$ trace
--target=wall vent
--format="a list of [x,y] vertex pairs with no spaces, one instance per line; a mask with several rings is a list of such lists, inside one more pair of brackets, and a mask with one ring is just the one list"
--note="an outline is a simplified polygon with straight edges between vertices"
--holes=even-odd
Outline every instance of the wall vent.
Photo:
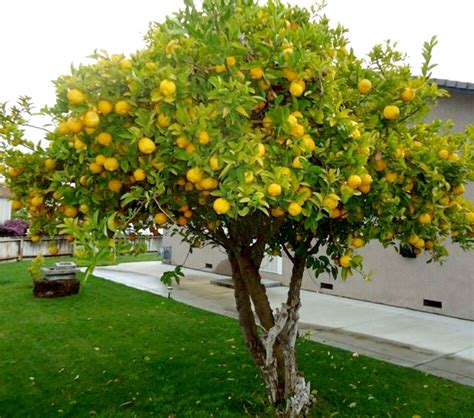
[[423,306],[435,308],[442,309],[442,302],[440,301],[431,300],[427,299],[424,299],[423,302]]
[[213,268],[213,264],[207,263],[205,263],[205,268],[213,269],[211,268]]
[[333,290],[333,284],[322,282],[320,284],[320,288],[322,289]]

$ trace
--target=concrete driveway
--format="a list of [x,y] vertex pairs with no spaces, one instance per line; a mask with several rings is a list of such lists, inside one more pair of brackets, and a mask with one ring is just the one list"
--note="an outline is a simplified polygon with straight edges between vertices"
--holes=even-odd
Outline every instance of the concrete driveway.
[[[303,290],[300,326],[301,333],[309,331],[313,340],[407,367],[418,369],[468,385],[474,386],[474,322],[455,318],[322,294]],[[183,268],[185,276],[179,285],[173,285],[171,290],[161,283],[160,279],[162,272],[174,269],[173,266],[154,261],[126,263],[115,266],[100,267],[95,270],[94,275],[109,280],[166,297],[171,293],[171,297],[178,301],[213,312],[237,318],[232,289],[211,284],[210,280],[221,279],[225,276]],[[287,288],[283,286],[267,288],[267,293],[273,307],[279,307],[286,297]]]

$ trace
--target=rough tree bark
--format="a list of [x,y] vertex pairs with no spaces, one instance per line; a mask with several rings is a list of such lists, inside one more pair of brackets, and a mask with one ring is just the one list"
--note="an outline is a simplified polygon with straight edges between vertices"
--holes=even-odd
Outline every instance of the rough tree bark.
[[235,298],[241,327],[246,343],[255,362],[260,370],[268,391],[269,399],[277,410],[279,416],[292,418],[306,415],[315,400],[311,393],[310,386],[305,380],[297,365],[295,347],[298,330],[299,310],[301,305],[300,296],[301,285],[306,261],[305,256],[296,256],[292,258],[293,268],[287,300],[281,307],[274,312],[271,307],[259,273],[259,268],[263,254],[254,254],[245,247],[241,249],[235,247],[227,250],[233,274]]

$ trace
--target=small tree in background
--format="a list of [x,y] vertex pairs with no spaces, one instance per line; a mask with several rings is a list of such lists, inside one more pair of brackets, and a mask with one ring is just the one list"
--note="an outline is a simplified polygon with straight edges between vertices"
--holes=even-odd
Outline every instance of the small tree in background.
[[[295,353],[302,278],[305,267],[344,278],[362,268],[362,258],[356,251],[370,240],[378,240],[385,246],[407,246],[419,253],[424,251],[435,261],[447,254],[444,243],[448,237],[465,248],[473,247],[473,205],[462,197],[465,183],[473,177],[473,128],[452,135],[450,122],[422,122],[437,98],[447,95],[430,81],[432,41],[425,45],[421,76],[415,77],[391,43],[376,46],[364,61],[348,49],[343,27],[332,28],[320,10],[286,6],[276,0],[261,6],[252,0],[205,0],[200,11],[188,0],[184,11],[151,28],[146,36],[147,46],[129,57],[96,51],[93,64],[83,65],[56,81],[57,103],[42,111],[53,118],[57,129],[47,134],[48,148],[25,140],[21,126],[27,124],[31,108],[27,98],[11,111],[4,104],[1,118],[2,152],[7,180],[20,206],[26,206],[31,216],[31,234],[54,234],[58,229],[77,238],[77,255],[89,258],[93,265],[99,260],[130,249],[115,238],[131,223],[138,229],[178,225],[184,240],[195,246],[212,244],[224,247],[232,267],[236,304],[245,341],[268,389],[269,398],[280,415],[293,417],[307,413],[315,398],[297,365]],[[265,253],[280,254],[285,251],[293,265],[287,300],[277,311],[272,311],[258,271]]]

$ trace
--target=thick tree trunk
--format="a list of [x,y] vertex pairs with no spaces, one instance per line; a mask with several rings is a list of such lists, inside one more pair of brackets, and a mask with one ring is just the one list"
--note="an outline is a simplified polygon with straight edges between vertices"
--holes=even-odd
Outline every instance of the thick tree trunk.
[[[228,252],[230,262],[232,267],[236,305],[239,315],[239,320],[246,343],[256,364],[260,370],[268,391],[269,399],[275,407],[279,416],[292,418],[306,415],[315,400],[311,393],[309,384],[305,380],[297,366],[295,347],[298,330],[301,285],[305,264],[305,257],[295,257],[290,286],[287,302],[273,313],[264,286],[262,285],[258,267],[253,260],[260,257],[252,257],[245,251],[239,252],[235,250]],[[252,303],[255,311],[255,315],[252,309]]]

